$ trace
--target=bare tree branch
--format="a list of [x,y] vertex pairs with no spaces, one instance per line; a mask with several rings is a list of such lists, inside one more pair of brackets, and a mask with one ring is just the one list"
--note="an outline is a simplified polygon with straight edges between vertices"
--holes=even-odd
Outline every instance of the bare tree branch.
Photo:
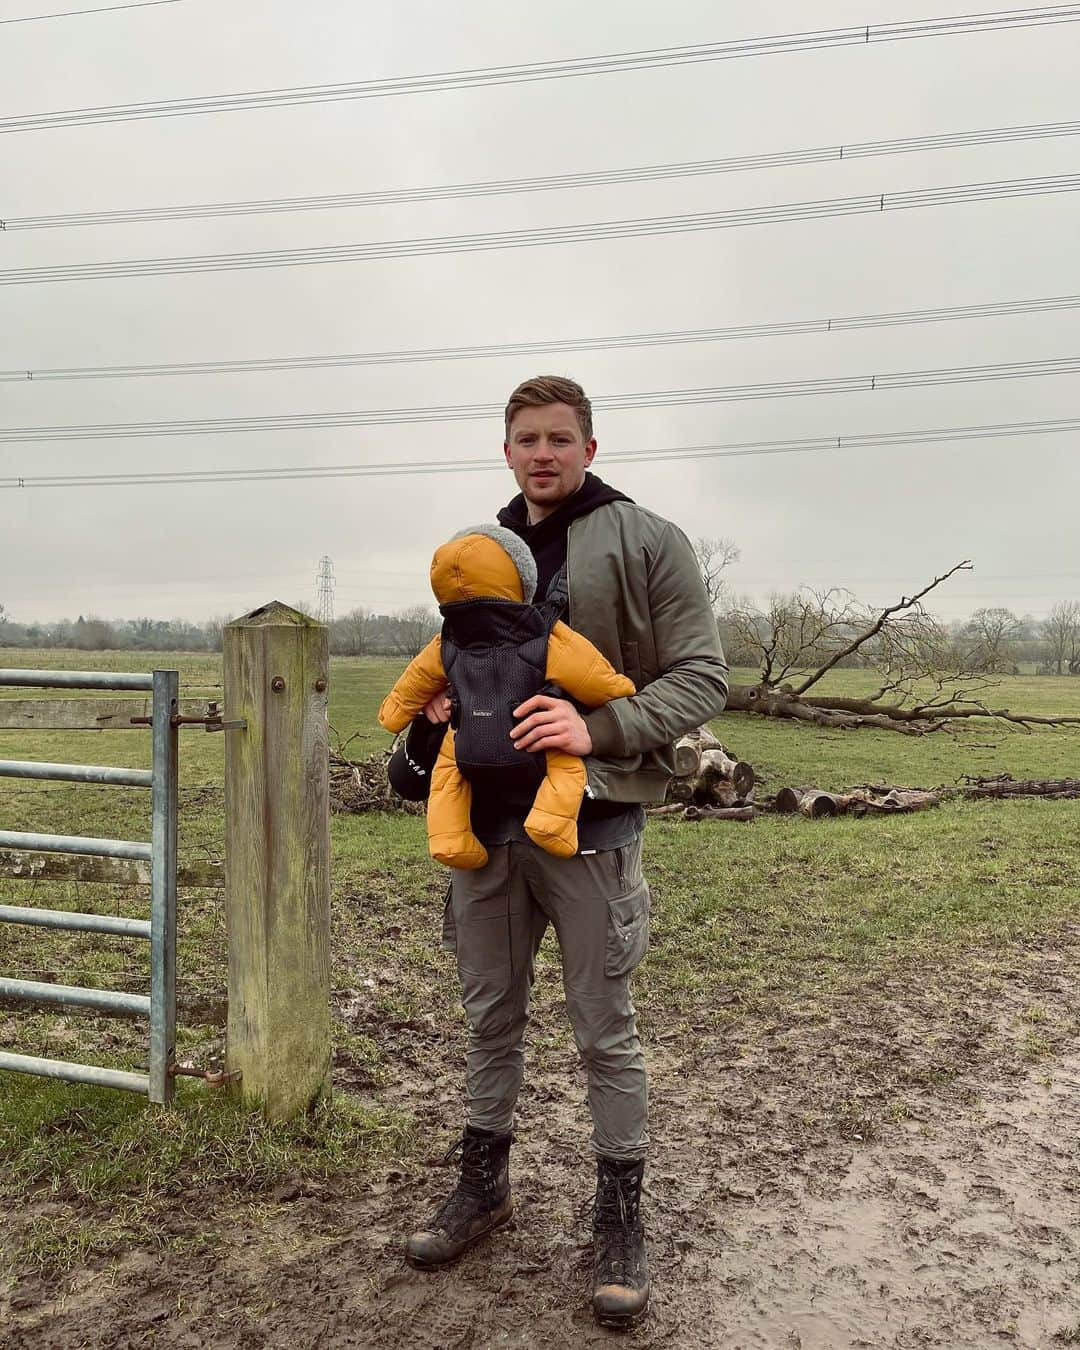
[[710,603],[714,609],[720,604],[726,590],[726,584],[721,573],[740,558],[740,550],[733,540],[726,536],[716,538],[703,536],[695,539],[692,545]]
[[842,660],[854,653],[883,629],[893,615],[914,608],[929,593],[960,570],[972,570],[971,560],[964,560],[933,580],[920,591],[911,597],[901,597],[900,601],[882,611],[871,627],[840,649],[793,691],[796,696],[802,695]]

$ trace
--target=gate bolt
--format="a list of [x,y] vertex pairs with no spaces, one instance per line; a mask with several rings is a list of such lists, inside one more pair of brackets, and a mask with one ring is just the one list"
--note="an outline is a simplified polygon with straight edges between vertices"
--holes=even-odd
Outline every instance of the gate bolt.
[[242,1070],[227,1072],[223,1070],[203,1070],[192,1066],[173,1063],[168,1067],[168,1073],[170,1077],[184,1076],[202,1079],[211,1087],[218,1087],[239,1081],[242,1077]]

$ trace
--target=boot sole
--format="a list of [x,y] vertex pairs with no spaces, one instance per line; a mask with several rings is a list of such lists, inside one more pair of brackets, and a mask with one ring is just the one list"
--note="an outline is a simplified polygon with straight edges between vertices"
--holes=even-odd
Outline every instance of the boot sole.
[[513,1218],[513,1209],[509,1213],[488,1227],[471,1237],[457,1253],[441,1261],[426,1261],[421,1258],[417,1258],[406,1252],[405,1257],[406,1262],[410,1267],[422,1271],[433,1271],[445,1268],[455,1263],[476,1243],[509,1224]]
[[639,1312],[624,1314],[612,1314],[608,1313],[602,1314],[594,1312],[594,1316],[598,1325],[605,1328],[624,1331],[630,1329],[645,1317],[648,1308],[643,1308]]

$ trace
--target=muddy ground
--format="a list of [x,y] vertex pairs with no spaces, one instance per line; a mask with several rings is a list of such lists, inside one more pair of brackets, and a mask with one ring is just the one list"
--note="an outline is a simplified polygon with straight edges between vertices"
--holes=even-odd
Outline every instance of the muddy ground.
[[[1076,1018],[1080,933],[1021,951],[966,960],[963,969],[905,969],[845,997],[789,1000],[773,1015],[731,1007],[702,1011],[689,1034],[654,1034],[651,1046],[654,1153],[647,1175],[647,1210],[655,1293],[647,1321],[626,1336],[595,1328],[588,1311],[589,1235],[576,1213],[590,1186],[582,1076],[565,1034],[555,982],[539,989],[536,1041],[513,1160],[517,1210],[514,1225],[470,1253],[454,1271],[425,1276],[405,1268],[399,1256],[403,1236],[449,1182],[437,1159],[453,1138],[458,1104],[459,1027],[405,1026],[394,1032],[399,1076],[385,1095],[417,1109],[432,1156],[404,1162],[355,1195],[343,1184],[285,1183],[258,1208],[221,1208],[220,1196],[193,1196],[172,1216],[173,1237],[193,1239],[192,1251],[134,1251],[61,1280],[26,1274],[0,1296],[0,1343],[8,1350],[205,1346],[473,1350],[514,1345],[559,1350],[617,1342],[632,1347],[771,1347],[1055,1347],[1080,1343],[1080,1041]],[[195,1240],[210,1233],[221,1238],[200,1251]]]

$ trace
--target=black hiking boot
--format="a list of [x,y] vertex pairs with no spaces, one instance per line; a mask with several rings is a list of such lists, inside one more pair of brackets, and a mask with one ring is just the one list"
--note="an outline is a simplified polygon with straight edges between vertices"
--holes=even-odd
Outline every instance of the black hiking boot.
[[512,1214],[508,1169],[511,1134],[499,1135],[467,1126],[464,1135],[445,1157],[447,1162],[460,1153],[460,1178],[457,1186],[446,1199],[428,1227],[416,1231],[407,1240],[405,1254],[410,1265],[422,1270],[432,1270],[453,1262],[475,1241],[508,1222]]
[[597,1188],[593,1211],[594,1257],[593,1309],[596,1320],[602,1326],[626,1329],[642,1316],[648,1303],[650,1288],[644,1229],[640,1217],[640,1199],[644,1162],[622,1162],[600,1157],[598,1161]]

